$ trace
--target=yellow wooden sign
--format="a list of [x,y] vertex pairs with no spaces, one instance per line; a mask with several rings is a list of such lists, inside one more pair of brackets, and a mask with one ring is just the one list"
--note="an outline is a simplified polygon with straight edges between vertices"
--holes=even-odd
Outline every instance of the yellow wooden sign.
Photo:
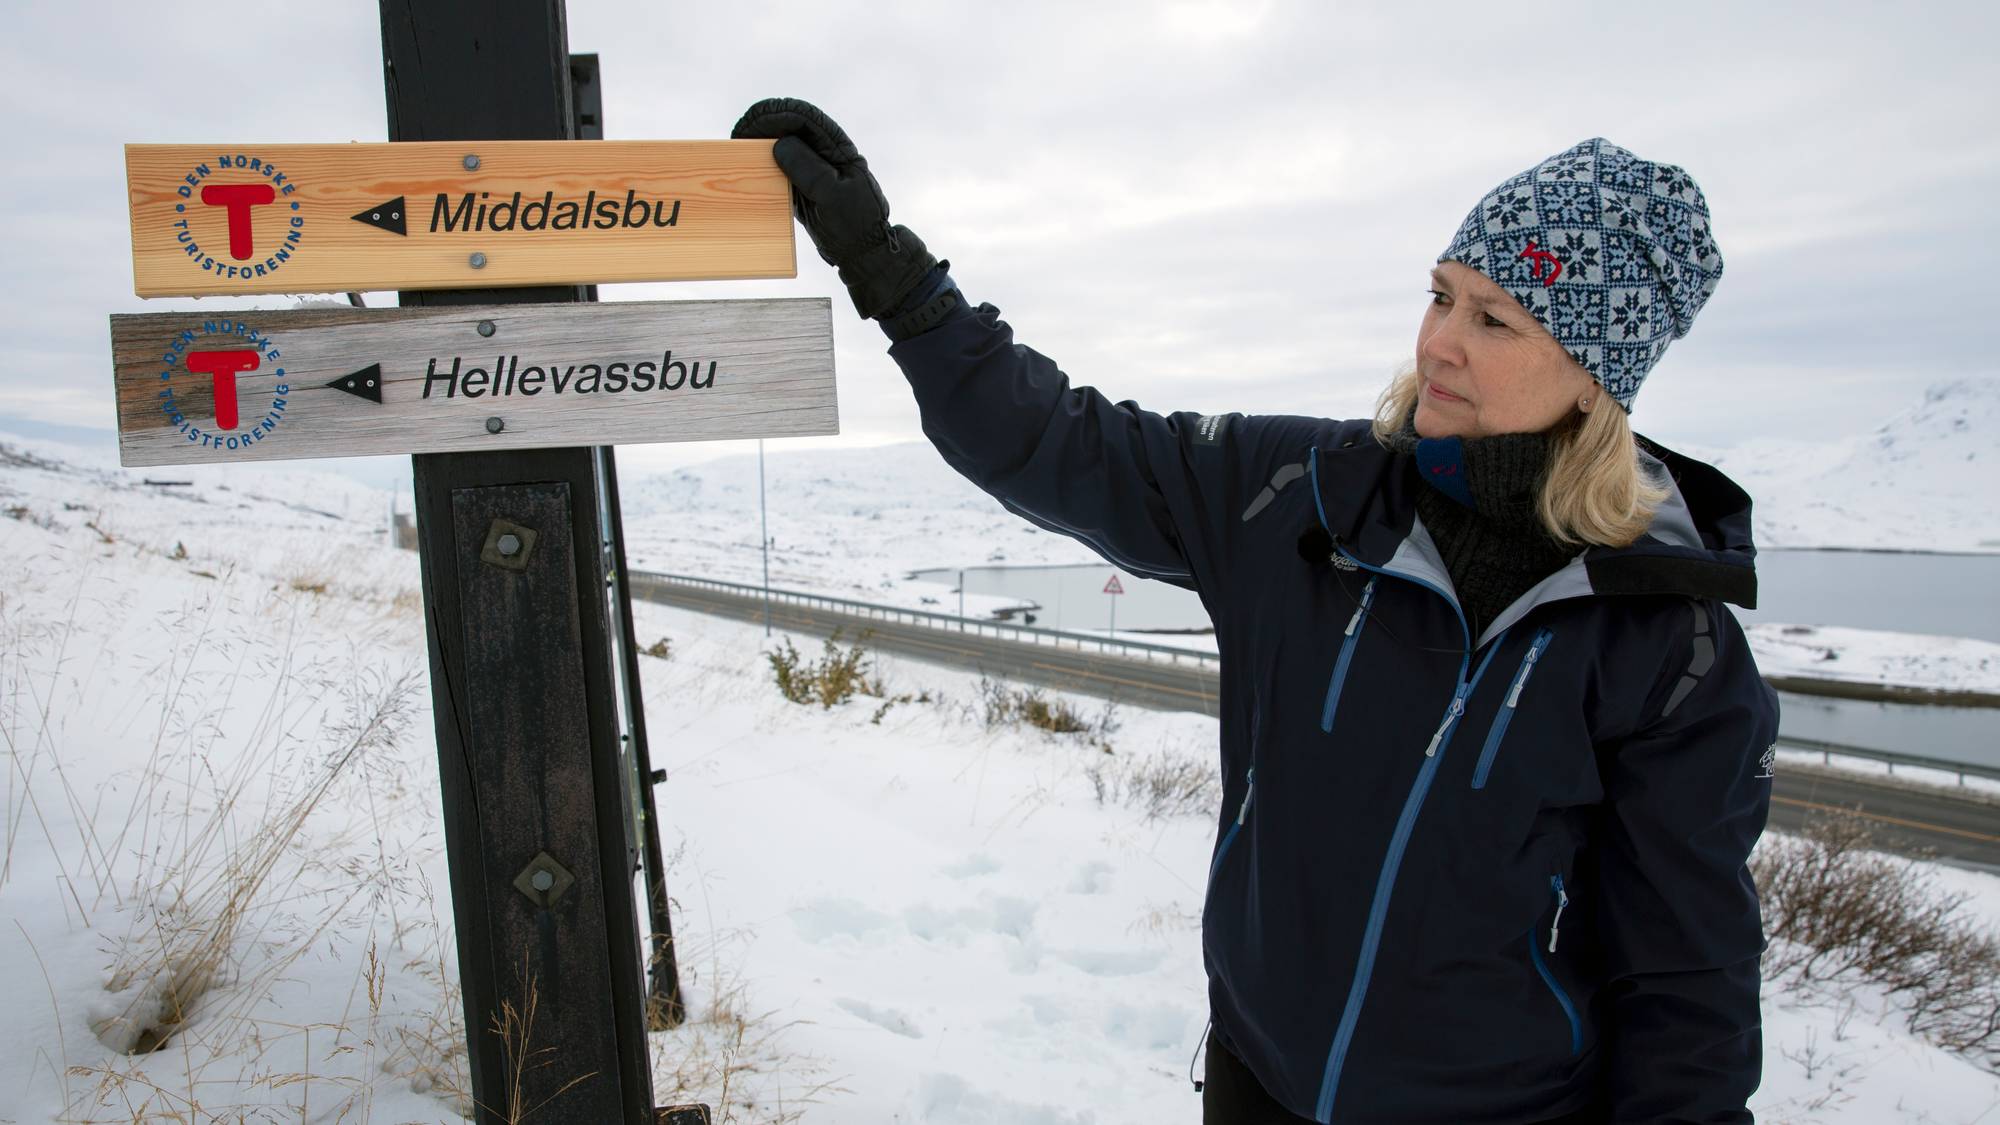
[[494,287],[612,282],[796,277],[790,186],[772,159],[769,140],[717,141],[519,141],[237,145],[127,145],[126,153],[135,285],[140,297]]

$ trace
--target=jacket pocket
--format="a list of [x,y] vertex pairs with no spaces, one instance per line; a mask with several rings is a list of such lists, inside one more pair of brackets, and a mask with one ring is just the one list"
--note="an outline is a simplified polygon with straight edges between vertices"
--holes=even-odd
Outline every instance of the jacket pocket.
[[1236,817],[1225,833],[1212,861],[1208,879],[1208,890],[1212,893],[1217,875],[1225,858],[1242,830],[1247,819],[1254,794],[1254,766],[1246,771],[1246,789]]
[[[1579,1015],[1573,1002],[1555,978],[1544,959],[1538,926],[1527,934],[1530,957],[1535,969],[1566,1017],[1570,1028],[1572,1056],[1579,1053],[1582,1045],[1582,1030]],[[1570,903],[1560,873],[1550,877],[1551,893],[1556,905],[1555,916],[1549,929],[1548,952],[1555,953],[1558,944],[1561,914]]]
[[1537,632],[1517,671],[1502,706],[1494,718],[1478,759],[1472,782],[1472,789],[1483,789],[1502,742],[1517,710],[1523,692],[1537,662],[1554,637],[1551,629],[1543,628]]
[[1363,589],[1359,603],[1344,632],[1344,638],[1330,680],[1324,704],[1321,724],[1323,732],[1331,731],[1341,693],[1380,578],[1372,575]]

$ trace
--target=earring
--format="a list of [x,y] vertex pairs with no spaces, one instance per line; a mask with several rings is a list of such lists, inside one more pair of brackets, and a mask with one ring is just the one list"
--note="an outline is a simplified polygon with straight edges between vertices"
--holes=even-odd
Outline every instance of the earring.
[[1589,412],[1592,406],[1593,400],[1588,395],[1579,399],[1578,406],[1582,412]]

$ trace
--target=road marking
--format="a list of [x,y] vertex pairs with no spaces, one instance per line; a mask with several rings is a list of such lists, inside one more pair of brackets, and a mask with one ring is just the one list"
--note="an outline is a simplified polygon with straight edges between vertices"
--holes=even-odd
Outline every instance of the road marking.
[[1148,690],[1172,693],[1206,701],[1210,698],[1207,694],[1173,686],[1126,679],[1080,668],[1053,666],[1030,661],[1030,667],[1050,672],[1081,676]]
[[1825,804],[1773,795],[1772,801],[1822,811],[1852,814],[1871,820],[1927,831],[1953,835],[1984,842],[2000,844],[2000,836],[1992,835],[1862,811],[1848,806]]

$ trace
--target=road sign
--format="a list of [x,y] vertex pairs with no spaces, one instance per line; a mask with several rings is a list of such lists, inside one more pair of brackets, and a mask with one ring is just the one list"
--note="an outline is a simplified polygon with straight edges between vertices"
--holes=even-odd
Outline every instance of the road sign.
[[111,316],[121,462],[128,466],[830,434],[838,433],[829,299],[788,299],[173,313]]
[[1102,592],[1106,594],[1117,595],[1125,593],[1118,577],[1114,572],[1104,587]]
[[326,292],[796,276],[791,191],[766,139],[737,141],[516,141],[237,145],[126,145],[135,290],[139,296]]

